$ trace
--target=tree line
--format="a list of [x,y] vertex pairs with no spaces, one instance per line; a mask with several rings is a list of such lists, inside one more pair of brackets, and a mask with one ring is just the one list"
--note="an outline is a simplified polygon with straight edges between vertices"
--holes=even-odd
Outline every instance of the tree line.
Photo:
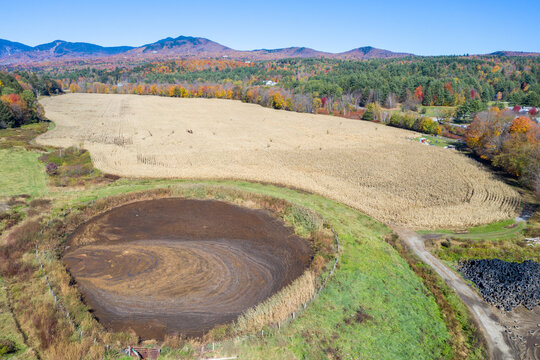
[[476,116],[468,128],[466,134],[466,144],[481,158],[490,161],[493,165],[502,169],[519,180],[522,184],[535,190],[540,198],[540,125],[534,120],[535,116],[516,116],[519,108],[512,110],[500,110],[495,106],[488,110],[480,113]]
[[269,80],[277,83],[280,88],[289,92],[321,99],[326,98],[327,109],[331,111],[336,102],[339,107],[364,107],[373,102],[392,109],[397,104],[415,104],[429,106],[458,106],[470,100],[485,102],[497,100],[524,106],[540,107],[540,57],[460,57],[446,56],[423,58],[377,59],[360,61],[328,59],[286,59],[254,62],[222,59],[193,59],[158,61],[152,63],[99,68],[91,67],[63,67],[48,69],[47,73],[69,85],[74,82],[78,84],[98,82],[109,85],[124,83],[153,85],[174,84],[193,84],[198,83],[224,86],[230,83],[241,83],[243,87],[260,86]]
[[11,74],[0,72],[0,129],[11,128],[39,121],[44,119],[44,112],[42,106],[38,103],[37,98],[41,95],[48,95],[61,93],[62,89],[59,83],[47,77],[39,77],[35,74],[31,73],[17,74]]

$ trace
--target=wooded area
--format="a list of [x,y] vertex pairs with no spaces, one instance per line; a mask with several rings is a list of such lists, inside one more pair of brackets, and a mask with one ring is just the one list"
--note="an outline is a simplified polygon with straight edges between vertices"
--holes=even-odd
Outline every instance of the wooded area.
[[19,126],[36,122],[44,119],[44,114],[43,109],[37,100],[37,96],[44,95],[58,94],[62,92],[60,85],[55,81],[45,77],[38,78],[34,73],[17,73],[13,75],[0,72],[0,129],[19,127]]

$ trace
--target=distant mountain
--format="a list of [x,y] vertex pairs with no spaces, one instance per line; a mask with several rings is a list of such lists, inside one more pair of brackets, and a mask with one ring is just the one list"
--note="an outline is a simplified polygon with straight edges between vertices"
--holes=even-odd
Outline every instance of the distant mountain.
[[375,48],[370,46],[362,47],[338,54],[335,56],[344,59],[362,59],[385,58],[390,58],[410,56],[416,56],[409,53],[398,53],[387,50]]
[[0,64],[8,65],[32,63],[57,59],[68,60],[91,58],[106,58],[118,55],[124,59],[132,57],[136,59],[147,59],[185,57],[223,57],[236,59],[267,60],[285,58],[321,58],[359,59],[386,58],[412,55],[368,47],[357,48],[347,52],[335,54],[304,47],[292,47],[276,49],[260,49],[249,51],[241,51],[233,49],[208,39],[199,37],[180,36],[175,38],[169,37],[156,42],[137,47],[122,46],[118,47],[104,47],[94,44],[79,42],[69,42],[58,40],[33,47],[0,39]]
[[32,47],[17,42],[13,42],[6,40],[0,39],[0,58],[12,55],[23,52],[28,51],[32,49]]
[[495,56],[540,56],[540,53],[538,52],[531,52],[511,51],[497,51],[486,55]]
[[[328,53],[305,47],[292,47],[276,49],[260,49],[249,51],[242,51],[233,49],[208,39],[199,37],[180,36],[175,38],[169,37],[156,42],[137,47],[124,46],[112,47],[105,47],[89,43],[58,40],[33,47],[19,43],[0,39],[0,65],[7,65],[14,66],[49,61],[79,60],[92,59],[114,61],[135,59],[139,61],[188,57],[206,58],[215,57],[250,60],[266,60],[286,58],[311,58],[362,59],[391,58],[411,56],[417,56],[407,53],[394,52],[369,46],[356,48],[342,53]],[[497,51],[486,56],[540,56],[540,53],[507,51]]]
[[104,47],[93,44],[81,42],[69,42],[61,40],[56,40],[52,42],[33,47],[11,41],[0,39],[0,64],[9,64],[28,63],[59,59],[77,59],[93,57],[105,57],[123,53],[134,48],[129,46],[109,47]]
[[205,38],[184,36],[180,36],[176,38],[169,37],[150,44],[144,45],[131,51],[133,53],[149,53],[171,55],[179,54],[180,55],[186,54],[186,55],[209,54],[219,54],[233,50],[218,43]]
[[289,48],[271,49],[259,49],[251,51],[250,52],[252,55],[270,59],[277,58],[311,58],[328,57],[332,57],[333,54],[312,49],[313,48],[301,47],[287,47]]
[[88,55],[92,56],[103,55],[112,55],[122,53],[134,48],[128,46],[110,47],[104,47],[93,44],[81,42],[68,42],[61,40],[55,40],[53,42],[36,46],[37,47],[32,48],[31,52],[46,52],[54,56],[77,55]]

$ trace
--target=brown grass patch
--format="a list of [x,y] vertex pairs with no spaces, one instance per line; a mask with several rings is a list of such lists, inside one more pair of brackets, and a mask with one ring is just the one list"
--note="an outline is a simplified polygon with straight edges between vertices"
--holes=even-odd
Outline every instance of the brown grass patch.
[[312,271],[308,270],[291,284],[257,306],[247,311],[241,316],[238,319],[234,325],[234,331],[237,335],[261,330],[266,325],[279,323],[284,321],[291,316],[291,314],[299,309],[301,305],[306,303],[313,298],[316,290],[316,277]]
[[[232,178],[281,184],[314,192],[350,205],[383,222],[392,222],[416,228],[465,227],[514,217],[520,205],[520,195],[468,157],[454,151],[422,145],[407,139],[417,137],[417,133],[362,121],[268,109],[256,105],[216,99],[187,99],[126,95],[70,94],[41,100],[48,117],[56,122],[57,128],[38,137],[37,143],[61,147],[82,146],[90,151],[94,165],[103,172],[129,177],[148,177],[226,179]],[[192,135],[184,129],[193,129]]]

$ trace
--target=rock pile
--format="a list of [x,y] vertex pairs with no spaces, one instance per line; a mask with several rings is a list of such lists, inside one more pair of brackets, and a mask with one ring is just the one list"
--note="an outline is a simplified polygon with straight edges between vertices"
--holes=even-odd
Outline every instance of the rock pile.
[[508,312],[521,304],[530,310],[534,307],[540,305],[540,264],[534,261],[526,261],[522,263],[508,262],[497,259],[484,259],[482,260],[469,260],[460,262],[458,268],[465,278],[473,282],[478,288],[484,300]]

